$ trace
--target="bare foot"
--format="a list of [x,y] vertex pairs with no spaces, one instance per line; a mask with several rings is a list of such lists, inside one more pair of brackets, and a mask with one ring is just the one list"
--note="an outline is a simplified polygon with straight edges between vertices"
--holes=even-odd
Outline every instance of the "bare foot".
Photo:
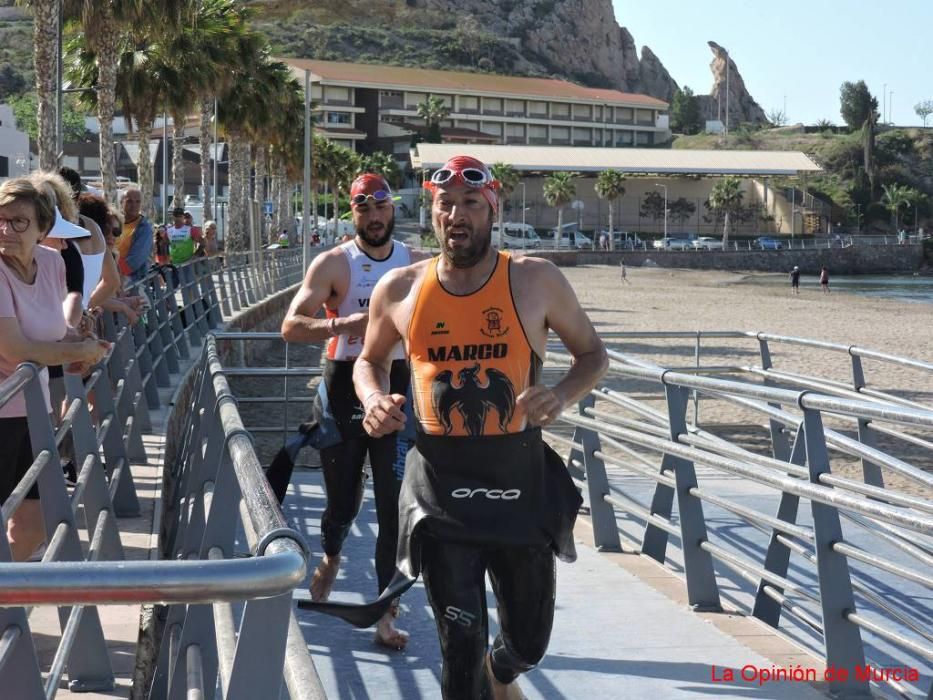
[[491,657],[487,653],[485,663],[486,672],[488,676],[492,695],[492,700],[527,700],[518,684],[517,680],[508,684],[504,684],[498,681],[494,675],[491,666]]
[[310,594],[311,600],[316,602],[328,600],[330,593],[335,581],[340,565],[340,554],[332,556],[324,555],[321,561],[318,565],[312,577],[310,585]]
[[409,639],[409,633],[395,627],[394,622],[398,615],[397,608],[393,609],[385,613],[383,617],[378,621],[376,631],[374,638],[375,643],[394,650],[400,650],[404,649]]

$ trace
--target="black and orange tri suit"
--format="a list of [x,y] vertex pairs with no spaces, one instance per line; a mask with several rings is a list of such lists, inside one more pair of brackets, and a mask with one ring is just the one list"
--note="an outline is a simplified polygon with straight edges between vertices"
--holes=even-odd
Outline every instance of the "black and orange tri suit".
[[483,666],[487,642],[487,616],[484,580],[487,571],[498,599],[502,631],[494,642],[491,656],[493,672],[505,684],[536,665],[544,654],[550,636],[555,594],[555,551],[571,560],[574,555],[569,531],[581,500],[560,459],[542,442],[540,428],[527,428],[527,417],[516,404],[517,395],[539,382],[542,362],[528,341],[511,294],[511,255],[499,251],[491,277],[477,291],[461,296],[446,290],[437,275],[437,258],[430,263],[416,300],[406,339],[416,423],[415,447],[409,454],[400,500],[399,566],[412,576],[421,571],[434,612],[445,660],[441,687],[445,698],[480,698],[486,681]]

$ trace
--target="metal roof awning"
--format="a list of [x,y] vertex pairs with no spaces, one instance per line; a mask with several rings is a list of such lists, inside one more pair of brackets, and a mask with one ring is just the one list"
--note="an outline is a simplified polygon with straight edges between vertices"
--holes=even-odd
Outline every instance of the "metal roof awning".
[[821,172],[821,168],[804,153],[793,151],[742,151],[570,147],[418,143],[412,154],[412,166],[417,169],[436,169],[454,155],[470,155],[488,164],[502,162],[510,164],[518,171],[533,172],[570,171],[584,173],[597,173],[611,168],[625,173],[658,175],[747,176],[797,176],[808,173]]

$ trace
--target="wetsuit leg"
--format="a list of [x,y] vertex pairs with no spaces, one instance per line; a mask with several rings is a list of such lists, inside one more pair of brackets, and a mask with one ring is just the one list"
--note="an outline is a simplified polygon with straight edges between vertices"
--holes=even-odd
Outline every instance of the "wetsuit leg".
[[373,485],[378,526],[375,554],[377,577],[380,592],[387,586],[394,574],[398,535],[398,502],[405,460],[410,442],[393,434],[377,439],[371,439],[369,443],[369,456],[373,474]]
[[329,556],[339,554],[353,522],[360,509],[363,493],[363,465],[368,441],[364,439],[354,439],[345,441],[335,446],[321,449],[320,454],[327,498],[327,505],[321,519],[321,539],[324,552]]
[[442,697],[446,700],[477,700],[489,692],[484,670],[484,661],[487,644],[488,625],[484,576],[486,568],[484,550],[480,547],[440,541],[425,535],[422,540],[421,549],[422,572],[428,599],[433,609],[443,659],[442,682]]
[[534,668],[544,655],[547,648],[552,628],[556,589],[555,557],[549,548],[510,548],[491,550],[488,555],[488,568],[491,584],[497,600],[500,632],[494,641],[491,654],[492,669],[496,679],[503,683],[510,683],[520,674]]

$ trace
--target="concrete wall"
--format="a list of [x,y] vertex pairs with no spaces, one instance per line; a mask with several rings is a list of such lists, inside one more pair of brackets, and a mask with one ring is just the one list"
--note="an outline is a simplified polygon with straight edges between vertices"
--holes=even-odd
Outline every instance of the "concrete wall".
[[910,273],[920,270],[924,263],[922,246],[918,244],[897,246],[853,246],[845,248],[809,250],[753,251],[674,251],[596,252],[539,251],[531,254],[549,259],[559,266],[603,264],[616,265],[623,259],[627,266],[636,267],[651,265],[667,268],[709,269],[737,271],[786,272],[798,265],[804,273],[814,274],[819,272],[821,266],[826,265],[832,274],[852,275],[886,273]]

